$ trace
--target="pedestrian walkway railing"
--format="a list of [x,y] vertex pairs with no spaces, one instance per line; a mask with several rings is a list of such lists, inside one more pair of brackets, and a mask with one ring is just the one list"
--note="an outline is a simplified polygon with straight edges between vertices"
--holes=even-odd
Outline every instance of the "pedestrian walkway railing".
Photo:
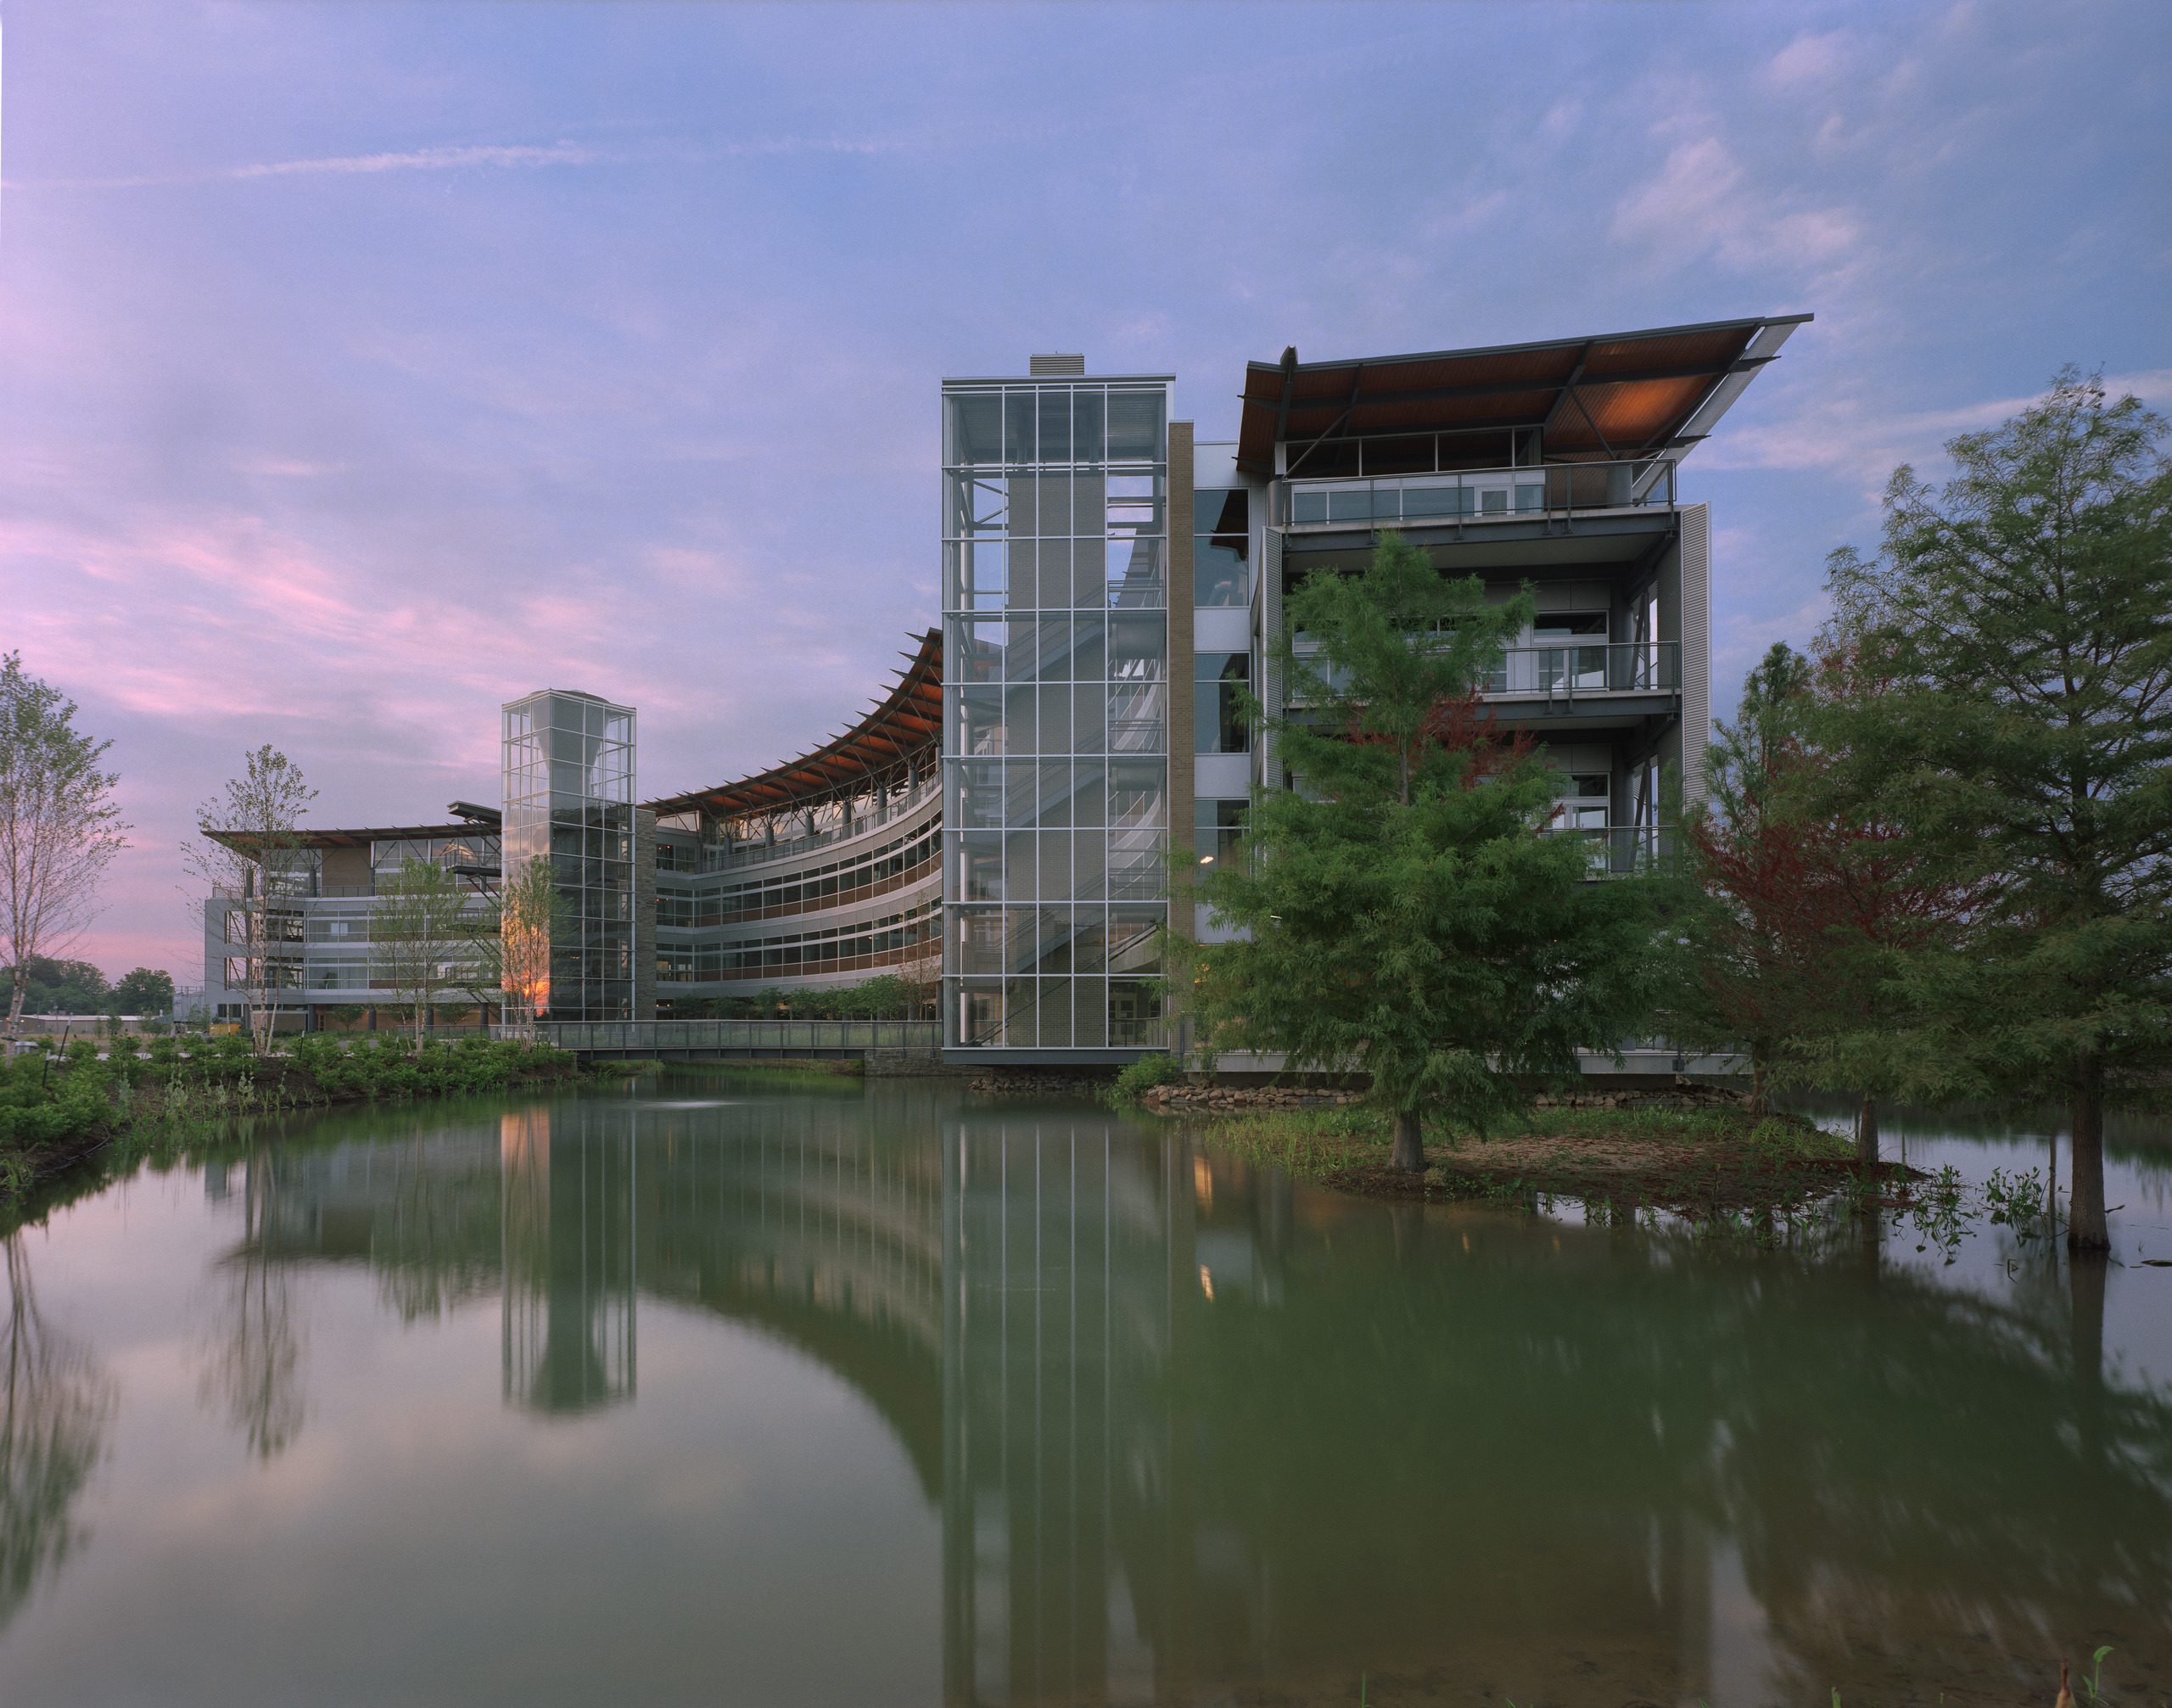
[[[708,1054],[778,1055],[889,1050],[936,1052],[941,1048],[941,1025],[935,1020],[864,1019],[669,1019],[611,1022],[540,1022],[533,1028],[534,1040],[579,1053],[639,1056]],[[507,1037],[529,1037],[527,1028],[503,1028],[498,1033]]]

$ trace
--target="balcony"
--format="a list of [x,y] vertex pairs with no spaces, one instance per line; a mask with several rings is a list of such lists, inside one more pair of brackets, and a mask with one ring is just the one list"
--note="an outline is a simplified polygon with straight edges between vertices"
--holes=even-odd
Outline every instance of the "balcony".
[[[699,873],[710,873],[787,860],[855,838],[907,817],[941,790],[940,772],[932,766],[915,787],[893,796],[884,805],[857,812],[848,822],[840,820],[798,837],[778,837],[773,843],[745,838],[699,845]],[[681,864],[663,869],[683,874],[696,869]]]
[[1562,519],[1578,513],[1671,508],[1675,503],[1675,462],[1665,457],[1630,461],[1548,465],[1358,479],[1290,480],[1277,485],[1275,505],[1277,524],[1293,531],[1447,526],[1507,521]]
[[1631,695],[1676,694],[1680,688],[1680,643],[1676,641],[1631,641],[1521,646],[1508,649],[1483,690],[1488,697],[1533,698],[1562,703]]
[[[1490,701],[1537,700],[1556,712],[1582,703],[1596,708],[1608,703],[1656,696],[1674,697],[1680,690],[1680,643],[1676,641],[1591,642],[1510,647],[1482,686],[1481,697]],[[1316,647],[1300,636],[1296,650],[1301,658],[1313,656]],[[1292,711],[1302,709],[1310,703],[1292,695],[1286,703]],[[1330,683],[1339,683],[1340,673],[1330,672]]]
[[1653,871],[1673,854],[1675,826],[1654,824],[1598,825],[1558,819],[1546,827],[1546,834],[1579,837],[1588,843],[1587,857],[1590,876],[1596,878],[1615,877]]

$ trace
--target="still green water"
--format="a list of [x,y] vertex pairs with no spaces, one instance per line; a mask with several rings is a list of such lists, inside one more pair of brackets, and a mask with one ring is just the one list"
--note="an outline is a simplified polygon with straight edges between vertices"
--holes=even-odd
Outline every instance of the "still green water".
[[[1200,1154],[1182,1133],[1081,1106],[988,1106],[938,1084],[792,1089],[690,1075],[618,1095],[322,1119],[221,1156],[114,1182],[6,1239],[12,1309],[0,1464],[0,1701],[8,1704],[1296,1704],[1458,1702],[1732,1704],[2049,1702],[2059,1655],[2115,1644],[2104,1675],[2122,1703],[2172,1702],[2172,1150],[2114,1143],[2115,1264],[2071,1274],[2057,1252],[1980,1224],[1947,1254],[1912,1228],[1804,1232],[1779,1251],[1472,1208],[1395,1207],[1333,1196]],[[2040,1137],[1891,1124],[1919,1167],[2040,1167]]]

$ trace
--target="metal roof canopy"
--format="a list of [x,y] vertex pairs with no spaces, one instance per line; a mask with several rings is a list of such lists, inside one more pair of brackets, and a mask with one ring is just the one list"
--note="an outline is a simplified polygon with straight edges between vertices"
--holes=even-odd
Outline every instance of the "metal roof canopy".
[[1308,446],[1330,440],[1441,433],[1509,433],[1543,428],[1542,458],[1547,462],[1611,461],[1662,455],[1677,460],[1710,429],[1796,327],[1814,318],[1805,312],[1450,351],[1302,363],[1292,346],[1279,362],[1249,362],[1242,395],[1237,462],[1247,473],[1272,476],[1277,443]]
[[812,805],[858,787],[938,743],[942,728],[942,631],[932,629],[920,638],[916,652],[902,654],[909,663],[887,695],[854,725],[810,753],[737,781],[641,804],[659,816],[695,809],[720,818]]
[[[498,826],[486,823],[467,822],[419,826],[351,828],[296,827],[290,846],[305,849],[365,847],[378,842],[430,838],[470,840],[499,834]],[[249,832],[204,831],[200,833],[238,852],[250,853],[261,838]]]

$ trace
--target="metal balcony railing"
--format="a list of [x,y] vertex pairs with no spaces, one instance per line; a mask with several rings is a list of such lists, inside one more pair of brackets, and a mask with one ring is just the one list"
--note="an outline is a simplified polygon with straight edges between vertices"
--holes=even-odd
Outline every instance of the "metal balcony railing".
[[[1592,642],[1510,647],[1481,688],[1486,697],[1572,699],[1590,697],[1676,693],[1680,688],[1680,643],[1676,641]],[[1299,657],[1313,657],[1316,649],[1301,638],[1297,648]],[[1294,708],[1309,703],[1292,695],[1288,703]],[[1340,685],[1341,673],[1330,672],[1330,682]]]
[[[884,806],[857,815],[848,826],[841,823],[823,827],[811,833],[768,843],[752,840],[703,845],[698,850],[699,872],[707,873],[787,859],[831,844],[859,837],[910,815],[940,790],[940,777],[933,765],[917,787],[893,799]],[[680,865],[667,869],[683,873],[694,869]]]
[[1612,877],[1650,871],[1672,854],[1676,827],[1666,824],[1595,825],[1564,819],[1547,826],[1547,833],[1581,837],[1588,843],[1587,860],[1593,877]]
[[1573,512],[1671,507],[1676,502],[1675,462],[1665,457],[1632,461],[1564,464],[1354,479],[1290,480],[1278,486],[1274,507],[1278,525],[1295,529],[1394,526],[1435,526],[1566,516]]
[[1485,686],[1486,694],[1571,698],[1587,695],[1672,693],[1680,686],[1680,643],[1674,641],[1594,642],[1511,647]]

